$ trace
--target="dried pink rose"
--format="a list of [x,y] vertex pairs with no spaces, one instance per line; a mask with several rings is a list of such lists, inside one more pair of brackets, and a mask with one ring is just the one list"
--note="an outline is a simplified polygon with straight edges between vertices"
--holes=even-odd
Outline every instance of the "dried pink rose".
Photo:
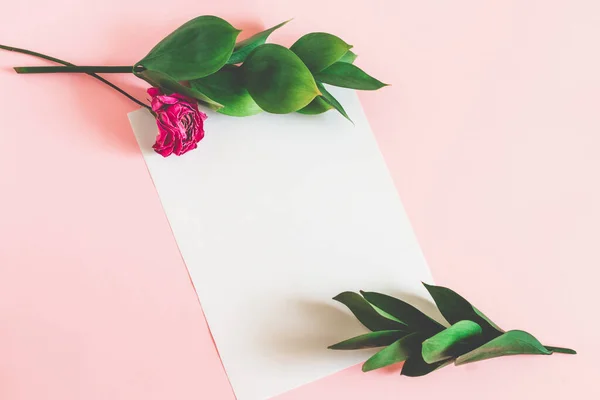
[[182,95],[175,93],[168,95],[163,94],[159,88],[149,88],[148,93],[151,97],[151,103],[152,109],[155,114],[159,133],[153,146],[155,151],[165,157],[174,154],[178,156],[196,148],[198,143],[204,136],[204,120],[208,117],[199,110],[197,101]]

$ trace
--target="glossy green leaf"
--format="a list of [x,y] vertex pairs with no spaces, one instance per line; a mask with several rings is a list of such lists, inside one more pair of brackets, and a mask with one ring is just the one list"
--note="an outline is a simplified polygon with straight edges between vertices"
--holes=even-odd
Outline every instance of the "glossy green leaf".
[[333,298],[335,300],[347,306],[360,322],[371,331],[395,330],[406,331],[406,326],[403,324],[386,318],[377,312],[363,297],[356,293],[352,292],[343,292]]
[[320,91],[321,91],[322,95],[321,95],[324,100],[332,106],[343,116],[351,122],[353,121],[351,120],[342,106],[332,94],[328,92],[324,86],[324,85],[319,82],[317,82],[317,86]]
[[178,93],[196,99],[201,103],[208,106],[216,111],[223,106],[199,91],[195,89],[183,85],[164,74],[156,71],[145,70],[135,74],[140,78],[148,82],[153,86],[161,88],[162,91],[167,94],[174,93]]
[[436,333],[442,331],[445,327],[432,319],[413,306],[401,300],[387,295],[374,292],[365,292],[361,291],[361,293],[368,302],[395,317],[416,331],[427,333]]
[[242,67],[244,74],[247,89],[254,100],[262,109],[270,113],[283,114],[297,111],[307,106],[316,96],[320,94],[313,76],[304,63],[299,59],[297,55],[285,47],[273,44],[265,44],[254,49],[247,58]]
[[417,377],[426,375],[436,370],[444,367],[452,363],[452,359],[448,360],[440,361],[435,363],[429,364],[423,360],[421,352],[417,352],[410,357],[406,361],[403,366],[401,373],[401,375],[412,377]]
[[326,33],[316,32],[304,35],[289,48],[304,62],[311,72],[316,73],[323,70],[339,60],[353,47],[336,36]]
[[530,334],[526,332],[518,330],[513,330],[505,333],[500,336],[469,352],[458,357],[455,362],[456,365],[460,365],[492,358],[510,355],[529,354],[549,355],[553,353],[547,349],[534,337]]
[[315,74],[315,79],[320,82],[336,86],[361,90],[377,90],[387,85],[372,77],[353,64],[342,62],[337,62],[320,72]]
[[457,322],[450,327],[425,340],[422,345],[422,357],[425,362],[429,364],[452,358],[469,351],[482,344],[481,336],[482,330],[480,326],[474,322],[465,320]]
[[223,19],[213,16],[200,16],[184,24],[157,44],[136,66],[142,66],[149,70],[164,73],[176,81],[185,81],[200,78],[211,74],[219,70],[229,59],[234,48],[236,39],[240,31],[236,29]]
[[289,22],[291,20],[288,20],[273,27],[269,29],[260,32],[240,42],[235,45],[233,53],[227,62],[227,64],[236,64],[244,62],[247,57],[250,53],[255,48],[265,43],[269,35]]
[[483,331],[483,335],[486,340],[494,338],[502,334],[502,330],[482,313],[474,307],[465,299],[450,289],[439,286],[429,285],[424,283],[424,285],[431,295],[444,318],[451,324],[464,320],[470,320],[475,322],[480,325]]
[[303,108],[297,111],[299,113],[309,115],[314,115],[323,113],[333,109],[333,106],[328,102],[324,100],[322,96],[318,96],[313,99],[313,101]]
[[203,78],[189,81],[191,87],[201,92],[213,100],[225,106],[217,111],[223,114],[241,117],[254,115],[262,111],[250,95],[245,87],[240,67],[233,65],[227,65],[215,73]]
[[343,62],[353,64],[357,57],[358,57],[357,54],[356,54],[350,50],[349,50],[337,61],[339,62]]
[[372,332],[349,339],[338,343],[328,347],[329,349],[338,350],[352,350],[387,346],[408,334],[406,332],[395,330],[388,330],[386,331],[382,331]]
[[384,367],[407,360],[412,354],[419,353],[423,336],[418,333],[412,333],[396,341],[387,347],[383,349],[374,355],[365,362],[362,367],[362,371],[366,372]]

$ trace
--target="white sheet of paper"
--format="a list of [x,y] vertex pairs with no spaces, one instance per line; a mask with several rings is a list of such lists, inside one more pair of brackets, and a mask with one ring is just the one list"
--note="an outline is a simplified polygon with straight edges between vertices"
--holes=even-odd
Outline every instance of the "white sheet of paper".
[[420,281],[431,282],[431,276],[357,96],[352,90],[332,90],[354,121],[354,125],[333,111],[317,116],[264,114],[245,118],[230,117],[211,112],[205,124],[206,136],[197,149],[181,157],[162,158],[151,149],[157,130],[153,116],[144,109],[130,113],[129,118],[177,242],[190,274],[227,373],[238,400],[263,400],[363,361],[375,351],[335,351],[326,349],[328,345],[367,332],[345,308],[330,298],[343,291],[373,290],[400,296],[432,314],[428,296]]

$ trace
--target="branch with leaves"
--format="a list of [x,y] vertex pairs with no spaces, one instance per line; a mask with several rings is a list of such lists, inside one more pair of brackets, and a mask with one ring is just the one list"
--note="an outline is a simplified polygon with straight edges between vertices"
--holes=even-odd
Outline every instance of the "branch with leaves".
[[303,36],[288,49],[276,44],[265,44],[271,33],[285,25],[287,21],[236,43],[240,31],[223,19],[213,16],[200,16],[184,24],[162,40],[141,60],[132,66],[76,66],[63,62],[64,66],[34,67],[15,67],[17,73],[87,73],[97,78],[96,73],[132,73],[168,95],[175,93],[195,99],[201,104],[226,115],[243,117],[253,115],[263,111],[280,114],[296,112],[307,114],[319,114],[334,109],[349,119],[343,107],[326,88],[324,84],[359,90],[375,90],[387,86],[353,64],[357,56],[349,49],[353,47],[336,36],[326,33],[310,33]]
[[524,354],[549,355],[553,353],[577,354],[573,349],[542,345],[532,334],[518,330],[504,331],[459,294],[445,287],[424,284],[448,324],[444,325],[429,317],[413,306],[399,299],[387,295],[374,292],[344,292],[333,298],[348,307],[360,322],[372,332],[343,341],[328,347],[335,350],[349,350],[384,347],[363,364],[362,370],[366,372],[404,361],[401,374],[410,377],[422,376],[453,363],[458,366],[469,363],[502,356]]

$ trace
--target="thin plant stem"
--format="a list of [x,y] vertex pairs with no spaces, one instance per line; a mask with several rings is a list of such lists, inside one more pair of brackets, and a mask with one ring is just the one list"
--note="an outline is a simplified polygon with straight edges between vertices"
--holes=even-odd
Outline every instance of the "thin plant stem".
[[22,74],[56,73],[133,73],[133,66],[34,66],[32,67],[15,67],[14,69],[17,73]]
[[[67,66],[75,66],[75,65],[65,61],[49,56],[39,53],[24,49],[2,45],[0,45],[0,49],[6,50],[29,55]],[[132,101],[141,106],[150,110],[151,110],[151,107],[144,103],[140,101],[125,91],[114,84],[96,74],[91,72],[86,73],[96,79],[117,91]]]

